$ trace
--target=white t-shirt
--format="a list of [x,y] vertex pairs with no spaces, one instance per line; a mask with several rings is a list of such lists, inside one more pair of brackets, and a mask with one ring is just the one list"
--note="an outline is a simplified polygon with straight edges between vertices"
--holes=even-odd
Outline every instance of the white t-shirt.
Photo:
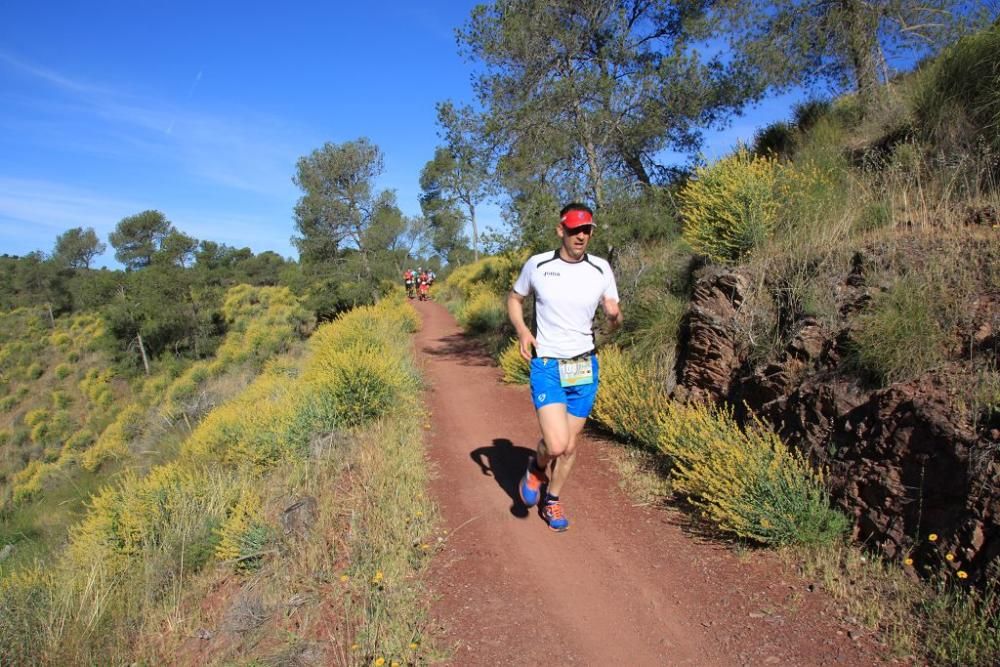
[[597,308],[606,296],[618,302],[619,297],[615,280],[610,265],[604,259],[586,254],[580,262],[569,262],[561,258],[558,250],[534,255],[524,265],[512,289],[524,298],[533,292],[535,296],[535,312],[534,333],[537,342],[536,353],[539,357],[570,358],[594,350],[592,323]]

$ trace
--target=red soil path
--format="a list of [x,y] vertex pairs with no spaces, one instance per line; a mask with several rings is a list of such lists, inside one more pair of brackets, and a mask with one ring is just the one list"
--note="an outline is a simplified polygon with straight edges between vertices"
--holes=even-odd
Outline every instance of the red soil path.
[[571,529],[561,534],[550,531],[534,510],[528,511],[517,498],[517,482],[538,439],[538,427],[527,389],[501,384],[501,371],[462,334],[448,312],[439,303],[414,303],[424,322],[416,338],[418,358],[428,383],[427,406],[432,413],[427,438],[430,458],[438,472],[430,490],[442,511],[446,538],[431,570],[432,628],[444,645],[455,647],[449,665],[868,665],[881,663],[872,638],[838,620],[834,603],[814,587],[783,569],[770,552],[755,552],[739,557],[730,546],[701,538],[684,529],[685,515],[671,510],[635,507],[622,490],[601,440],[588,434],[563,495]]

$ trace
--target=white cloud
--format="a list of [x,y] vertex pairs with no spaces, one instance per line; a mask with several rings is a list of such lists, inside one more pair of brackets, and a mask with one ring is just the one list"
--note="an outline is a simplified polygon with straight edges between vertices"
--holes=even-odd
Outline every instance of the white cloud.
[[13,178],[0,175],[0,221],[28,226],[20,229],[29,236],[34,232],[49,234],[62,232],[73,227],[93,227],[98,234],[103,236],[110,232],[122,217],[150,207],[141,202],[107,197],[90,191],[54,182]]
[[[58,148],[83,150],[93,155],[127,157],[176,166],[191,177],[207,180],[221,186],[269,196],[286,198],[295,195],[290,181],[303,133],[265,115],[238,109],[215,112],[198,111],[151,96],[143,96],[77,80],[64,74],[22,61],[0,51],[0,64],[44,84],[45,90],[33,90],[30,98],[21,93],[16,100],[38,115],[32,124],[36,128],[27,139],[51,147],[57,136],[64,140]],[[24,120],[11,121],[0,108],[0,124],[25,126]],[[196,86],[206,85],[200,70],[185,102],[189,103]]]

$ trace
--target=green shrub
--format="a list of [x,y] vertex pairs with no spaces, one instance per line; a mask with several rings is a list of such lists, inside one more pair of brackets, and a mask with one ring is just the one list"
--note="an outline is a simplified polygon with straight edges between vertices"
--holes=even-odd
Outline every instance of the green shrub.
[[826,117],[830,114],[833,105],[829,100],[817,99],[812,99],[795,105],[793,109],[793,121],[795,126],[800,132],[807,133],[815,127],[820,120]]
[[770,157],[753,156],[744,146],[710,166],[697,169],[692,180],[679,193],[681,219],[683,223],[682,235],[696,252],[720,262],[737,261],[770,237],[777,223],[780,201],[777,189],[779,169],[777,161]]
[[1000,151],[1000,40],[1000,23],[990,28],[960,40],[947,49],[920,75],[914,92],[913,107],[920,127],[940,144],[965,134],[964,123],[973,127],[973,137],[979,136],[996,151]]
[[10,439],[10,444],[15,447],[20,447],[26,444],[30,441],[30,429],[22,426],[14,429]]
[[64,444],[65,449],[73,451],[83,451],[92,445],[96,439],[96,437],[93,432],[86,428],[83,428],[70,436]]
[[64,379],[69,376],[72,372],[72,367],[68,364],[58,364],[54,370],[55,375],[59,379]]
[[796,143],[796,135],[795,128],[788,123],[779,121],[771,124],[755,133],[752,151],[754,155],[761,157],[775,156],[781,158],[789,157],[793,153]]
[[[825,246],[838,228],[836,224],[841,211],[847,207],[848,195],[846,179],[849,170],[836,150],[833,155],[825,154],[826,148],[815,145],[810,149],[808,157],[802,157],[781,169],[779,187],[782,199],[780,214],[782,231],[785,235],[801,237],[800,246],[804,241],[812,245]],[[845,235],[849,230],[849,225],[839,227],[841,234]]]
[[8,412],[14,408],[21,400],[15,395],[8,395],[0,399],[0,413]]
[[902,278],[886,292],[875,296],[867,309],[856,320],[852,335],[855,360],[860,369],[869,373],[884,384],[911,379],[936,366],[945,358],[948,343],[947,334],[935,315],[935,304],[922,282],[912,278]]
[[23,378],[26,380],[34,380],[40,378],[44,372],[44,368],[39,362],[34,362],[24,369],[23,374]]
[[883,228],[889,226],[892,221],[892,214],[891,205],[882,199],[864,204],[858,217],[857,226],[861,231],[870,231]]
[[671,375],[675,359],[682,321],[687,309],[687,300],[672,294],[659,294],[640,298],[630,305],[628,318],[624,327],[617,340],[628,345],[634,359],[642,360],[644,366],[653,370],[660,376]]
[[51,398],[52,406],[57,409],[61,409],[66,407],[70,404],[72,400],[71,396],[64,391],[56,390],[51,393]]

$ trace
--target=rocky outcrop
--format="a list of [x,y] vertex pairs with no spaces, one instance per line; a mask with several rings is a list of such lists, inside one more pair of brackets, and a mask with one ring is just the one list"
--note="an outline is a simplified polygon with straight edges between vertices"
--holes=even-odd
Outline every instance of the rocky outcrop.
[[877,389],[866,384],[847,363],[850,334],[847,315],[864,307],[870,298],[862,275],[864,262],[856,258],[852,270],[834,290],[844,322],[833,331],[812,317],[800,317],[786,334],[787,343],[777,356],[752,366],[745,340],[747,309],[752,308],[751,279],[743,273],[714,269],[699,275],[687,320],[688,336],[678,365],[679,396],[730,402],[739,412],[747,408],[773,425],[787,442],[805,452],[826,470],[834,500],[854,521],[855,537],[891,558],[912,557],[916,568],[926,574],[962,569],[975,581],[984,581],[993,567],[1000,567],[1000,424],[984,423],[968,405],[970,374],[997,353],[997,300],[985,295],[963,339],[964,360],[959,358],[912,381]]
[[692,301],[685,319],[685,344],[678,362],[680,383],[693,398],[718,400],[728,395],[736,371],[746,362],[746,347],[741,341],[740,330],[744,319],[741,314],[745,305],[749,286],[749,279],[742,274],[715,268],[704,270],[695,286]]

